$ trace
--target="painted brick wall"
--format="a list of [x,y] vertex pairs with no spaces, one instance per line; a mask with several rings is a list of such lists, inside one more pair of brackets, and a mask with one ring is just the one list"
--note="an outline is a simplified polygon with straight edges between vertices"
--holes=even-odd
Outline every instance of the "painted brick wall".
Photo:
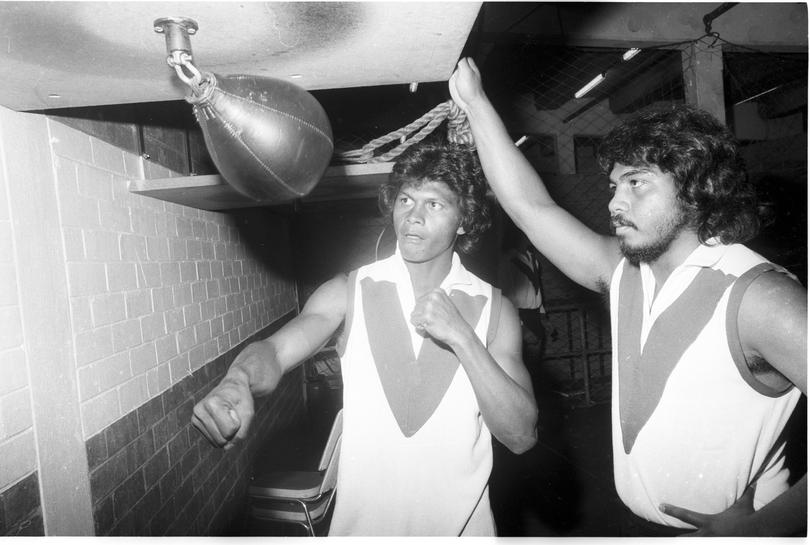
[[[71,362],[78,387],[76,396],[86,448],[96,533],[108,535],[199,535],[222,532],[236,513],[255,448],[252,443],[226,453],[209,447],[189,424],[191,406],[215,384],[243,345],[257,335],[266,335],[297,310],[297,295],[292,271],[288,219],[265,210],[219,213],[198,210],[128,193],[127,179],[171,177],[176,174],[141,157],[49,118],[19,138],[47,151],[51,163],[24,165],[47,182],[32,187],[32,198],[42,191],[56,196],[64,260],[52,264],[66,282],[72,335]],[[33,242],[14,230],[14,215],[8,204],[5,180],[0,181],[0,281],[7,287],[0,298],[0,535],[42,535],[48,531],[40,507],[38,469],[25,341],[16,278],[22,273],[14,260],[14,245]],[[288,377],[277,395],[261,402],[254,441],[301,416],[303,403],[300,372]],[[39,460],[60,454],[40,449]],[[34,115],[5,112],[10,117]]]
[[14,249],[13,226],[8,205],[5,169],[0,168],[0,287],[0,381],[0,535],[42,535],[42,530],[35,448],[27,365],[24,346]]
[[[297,306],[295,290],[289,279],[289,258],[276,270],[264,267],[245,245],[236,216],[203,211],[128,193],[126,179],[144,176],[148,178],[171,177],[173,172],[52,120],[50,126],[56,165],[56,179],[64,239],[84,435],[86,439],[147,402]],[[286,231],[286,222],[279,217],[269,235]]]
[[[77,330],[76,352],[84,431],[86,436],[96,535],[212,535],[225,531],[243,494],[254,450],[249,446],[227,453],[210,447],[190,425],[191,408],[220,379],[246,339],[296,309],[297,300],[291,275],[286,221],[263,214],[262,247],[248,247],[246,240],[257,240],[255,215],[228,215],[202,211],[128,194],[122,177],[137,175],[138,163],[127,153],[89,137],[90,149],[78,147],[74,136],[56,136],[59,143],[69,139],[69,146],[55,145],[60,199],[65,210],[85,206],[88,214],[62,216],[67,240],[76,242],[67,258],[73,315]],[[272,399],[273,410],[258,419],[252,437],[261,437],[285,419],[266,415],[287,415],[287,420],[301,414],[300,378],[293,374]],[[172,176],[172,171],[145,161],[145,178]],[[169,150],[172,139],[164,138]]]

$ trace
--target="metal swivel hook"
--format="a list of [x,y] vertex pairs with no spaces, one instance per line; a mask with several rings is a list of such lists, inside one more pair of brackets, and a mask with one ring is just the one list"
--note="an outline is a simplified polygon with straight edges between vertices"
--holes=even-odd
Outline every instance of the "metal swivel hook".
[[182,81],[194,89],[198,88],[202,80],[202,75],[192,62],[190,35],[196,34],[198,27],[197,22],[189,18],[177,17],[167,17],[155,20],[153,24],[154,32],[165,34],[167,54],[167,63],[174,68],[177,75]]

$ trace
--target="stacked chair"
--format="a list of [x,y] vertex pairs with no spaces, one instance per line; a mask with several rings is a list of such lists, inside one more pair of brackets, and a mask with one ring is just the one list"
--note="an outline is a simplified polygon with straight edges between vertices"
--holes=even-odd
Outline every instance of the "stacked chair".
[[340,450],[342,427],[342,409],[337,413],[318,465],[317,470],[305,471],[273,471],[254,476],[248,489],[250,517],[258,520],[297,524],[304,527],[309,536],[315,536],[315,526],[325,518],[333,501],[336,489],[337,468]]

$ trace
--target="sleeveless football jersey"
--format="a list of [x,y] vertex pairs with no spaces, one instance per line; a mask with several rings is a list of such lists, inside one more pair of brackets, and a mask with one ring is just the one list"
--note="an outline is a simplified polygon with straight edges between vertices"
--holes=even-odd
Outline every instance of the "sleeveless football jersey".
[[753,480],[757,481],[754,505],[757,510],[788,488],[780,435],[802,393],[788,384],[785,388],[769,387],[754,378],[743,356],[736,325],[740,301],[748,283],[765,270],[779,269],[743,245],[700,245],[683,264],[674,270],[653,300],[655,278],[646,263],[636,267],[623,260],[614,272],[610,290],[613,349],[612,419],[615,484],[620,497],[631,510],[643,518],[661,524],[689,529],[690,525],[660,512],[658,506],[663,502],[707,514],[722,512],[736,502]]
[[[416,301],[407,268],[397,251],[392,257],[363,267],[350,275],[350,300],[341,358],[344,387],[344,420],[335,509],[329,535],[425,536],[454,535],[495,535],[487,484],[492,465],[491,435],[483,421],[470,381],[453,352],[418,334],[408,319]],[[454,253],[451,271],[441,285],[483,343],[487,337],[494,288],[467,271]]]

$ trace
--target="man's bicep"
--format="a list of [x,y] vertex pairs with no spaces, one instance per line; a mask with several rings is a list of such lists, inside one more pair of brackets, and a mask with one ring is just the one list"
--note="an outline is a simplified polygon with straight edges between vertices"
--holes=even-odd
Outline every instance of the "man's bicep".
[[324,283],[309,297],[300,314],[279,330],[272,338],[276,349],[279,362],[285,370],[293,367],[319,350],[335,333],[344,319],[347,306],[347,280],[344,274]]
[[770,272],[762,275],[753,282],[746,291],[741,304],[738,320],[738,327],[741,341],[745,352],[760,356],[806,394],[807,372],[807,294],[805,288],[795,281],[780,273]]
[[622,257],[616,237],[603,235],[595,232],[561,207],[555,205],[539,211],[527,218],[524,231],[537,250],[570,279],[588,289],[599,291],[601,285],[608,283],[612,274]]
[[523,388],[532,393],[531,379],[522,359],[522,337],[521,326],[517,311],[509,300],[502,296],[502,302],[496,334],[488,346],[489,353],[506,373]]

